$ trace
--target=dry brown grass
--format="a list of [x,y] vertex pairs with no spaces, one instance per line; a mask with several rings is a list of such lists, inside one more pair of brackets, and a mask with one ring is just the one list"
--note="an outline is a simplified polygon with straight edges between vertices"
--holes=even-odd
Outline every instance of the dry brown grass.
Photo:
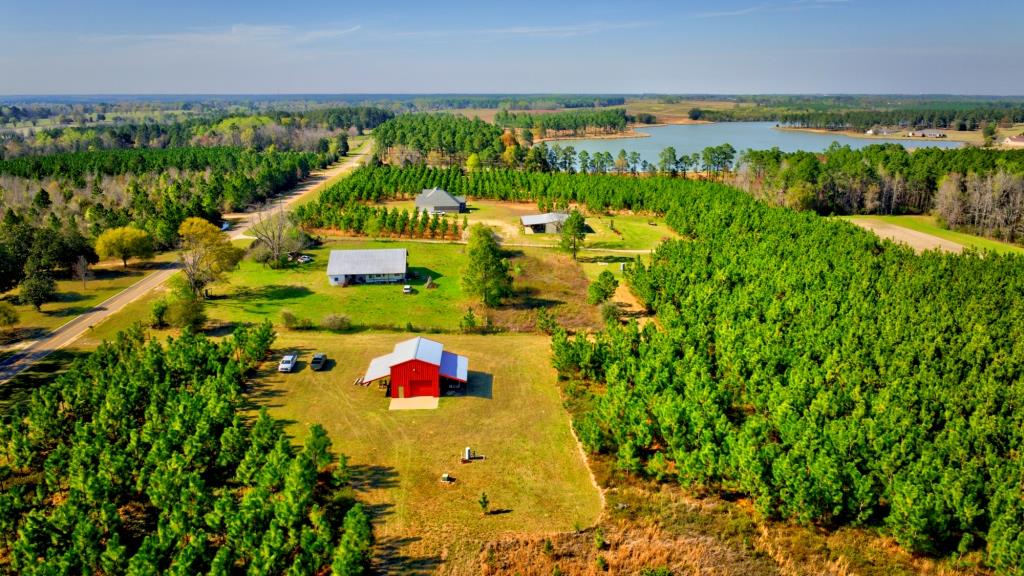
[[707,110],[724,110],[737,108],[739,106],[736,102],[718,101],[687,100],[669,104],[660,102],[654,99],[627,100],[625,107],[628,114],[647,113],[655,115],[659,123],[676,124],[696,123],[688,118],[689,110],[693,108],[699,108]]
[[[603,523],[600,528],[607,543],[599,550],[595,543],[595,529],[590,529],[579,532],[558,534],[543,539],[515,537],[488,543],[480,555],[480,573],[484,575],[513,574],[547,576],[553,573],[556,567],[564,574],[596,575],[601,574],[637,574],[645,568],[667,568],[674,574],[738,575],[752,576],[777,573],[771,565],[751,553],[704,535],[674,535],[652,524],[643,525],[619,521],[614,523]],[[605,566],[599,565],[599,557],[603,560]]]
[[586,303],[586,295],[589,282],[579,265],[566,254],[538,248],[524,248],[509,250],[514,273],[514,287],[517,294],[505,305],[489,312],[496,325],[513,332],[527,332],[536,330],[536,318],[538,310],[547,309],[563,327],[573,331],[599,328],[601,324],[599,308]]

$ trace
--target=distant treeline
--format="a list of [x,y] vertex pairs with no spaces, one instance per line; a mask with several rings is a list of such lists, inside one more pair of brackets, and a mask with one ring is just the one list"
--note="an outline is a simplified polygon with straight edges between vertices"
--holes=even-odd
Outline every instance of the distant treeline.
[[926,128],[960,130],[975,130],[986,124],[1007,125],[1024,122],[1024,105],[1008,103],[1004,105],[907,108],[879,110],[823,110],[805,111],[751,107],[722,110],[702,109],[702,119],[721,122],[736,121],[775,121],[790,126],[813,129],[866,131],[874,126],[889,126],[911,128]]
[[272,146],[280,150],[325,152],[332,139],[347,131],[359,134],[393,117],[393,112],[379,107],[324,108],[301,112],[271,111],[264,114],[224,113],[169,122],[130,122],[107,125],[93,125],[39,129],[27,135],[16,132],[7,132],[0,135],[0,158],[81,150],[125,148],[170,148],[196,146],[243,146],[260,149]]
[[610,109],[580,110],[544,114],[514,113],[502,110],[495,115],[495,123],[503,127],[531,130],[536,137],[541,138],[553,135],[549,133],[569,133],[573,135],[580,135],[590,132],[623,132],[629,122],[652,123],[656,121],[654,115],[644,114],[633,116],[627,115],[624,108],[608,108]]
[[625,105],[625,97],[619,96],[584,95],[440,95],[436,96],[413,96],[410,101],[416,110],[434,110],[480,108],[523,110],[533,110],[571,108],[588,108]]
[[735,183],[767,203],[801,209],[811,209],[823,214],[920,214],[933,212],[950,226],[1014,242],[1024,240],[1024,151],[1004,151],[975,148],[943,149],[925,147],[911,152],[897,144],[873,145],[857,150],[835,144],[822,154],[803,152],[784,153],[777,149],[744,152],[740,157]]

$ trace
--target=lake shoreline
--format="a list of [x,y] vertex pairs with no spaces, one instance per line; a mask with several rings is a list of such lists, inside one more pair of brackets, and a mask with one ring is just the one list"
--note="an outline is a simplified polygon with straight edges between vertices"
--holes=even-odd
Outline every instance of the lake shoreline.
[[936,139],[938,138],[913,137],[905,135],[905,133],[885,135],[871,135],[861,132],[850,130],[833,130],[814,128],[806,128],[792,127],[777,125],[774,129],[786,132],[795,132],[825,135],[839,135],[847,137],[868,140],[883,140],[887,141],[898,140],[904,140],[910,142],[934,142],[941,141],[956,142],[964,144],[970,144],[973,142],[957,134],[952,134],[945,132],[947,134],[946,138]]
[[[550,142],[572,140],[604,140],[648,138],[652,135],[631,129],[628,131],[597,135],[567,136],[561,136],[538,138],[533,140],[534,145],[544,142]],[[654,125],[643,125],[646,126],[656,126]]]
[[634,131],[645,135],[638,138],[635,133],[630,133],[631,141],[615,142],[624,136],[620,134],[617,138],[608,138],[609,134],[604,138],[572,138],[560,145],[572,145],[576,151],[586,150],[592,155],[596,152],[609,152],[614,155],[621,149],[642,154],[640,159],[657,164],[663,149],[673,147],[678,155],[700,153],[708,147],[730,144],[738,151],[749,149],[766,150],[777,147],[784,152],[804,151],[815,152],[825,151],[834,141],[858,149],[877,143],[889,143],[900,144],[910,149],[925,147],[956,148],[965,145],[961,142],[944,139],[912,142],[896,139],[876,139],[854,138],[838,133],[817,133],[800,130],[773,129],[778,125],[773,122],[714,122],[701,125],[682,125],[648,126]]

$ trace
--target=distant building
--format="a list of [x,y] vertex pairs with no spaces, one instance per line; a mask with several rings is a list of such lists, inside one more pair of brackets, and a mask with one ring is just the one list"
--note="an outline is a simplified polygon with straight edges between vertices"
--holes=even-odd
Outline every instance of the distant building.
[[913,137],[934,138],[945,138],[947,137],[945,133],[939,130],[931,129],[924,129],[926,130],[913,131],[909,132],[909,136]]
[[568,219],[569,215],[564,213],[546,213],[544,214],[521,216],[521,223],[528,232],[537,233],[559,233],[564,223]]
[[1024,134],[1020,135],[1007,137],[1003,142],[1004,145],[1010,147],[1024,147]]
[[441,381],[446,381],[449,387],[457,388],[468,383],[468,358],[443,350],[443,344],[426,338],[417,337],[397,343],[391,353],[373,359],[362,379],[363,384],[390,377],[389,396],[393,398],[408,398],[422,396],[440,397],[441,393]]
[[866,131],[866,135],[874,135],[885,136],[897,134],[901,131],[896,128],[880,127],[876,126]]
[[436,187],[431,189],[425,189],[419,194],[415,200],[415,206],[418,211],[425,211],[431,214],[452,214],[466,211],[466,199],[463,197],[455,197],[444,190]]
[[327,270],[329,284],[337,286],[346,286],[352,284],[386,283],[399,282],[406,278],[407,270],[407,249],[368,249],[364,250],[331,250]]

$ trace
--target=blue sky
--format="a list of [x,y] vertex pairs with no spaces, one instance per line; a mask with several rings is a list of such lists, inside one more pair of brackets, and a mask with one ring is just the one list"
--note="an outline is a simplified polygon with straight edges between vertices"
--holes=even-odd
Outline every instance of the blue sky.
[[1024,3],[1020,0],[775,0],[567,2],[406,1],[360,2],[311,0],[300,3],[218,1],[0,1],[0,94],[447,92],[881,93],[1024,94]]

